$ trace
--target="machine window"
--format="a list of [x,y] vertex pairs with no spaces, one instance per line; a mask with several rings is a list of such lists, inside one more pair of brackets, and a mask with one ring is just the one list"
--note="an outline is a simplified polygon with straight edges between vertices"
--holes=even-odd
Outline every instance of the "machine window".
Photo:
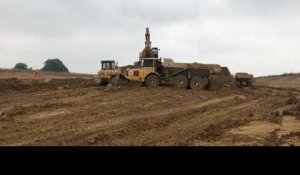
[[114,68],[115,67],[115,63],[113,62],[102,62],[102,70],[109,70]]
[[153,65],[153,60],[142,60],[142,66],[145,67],[152,67]]

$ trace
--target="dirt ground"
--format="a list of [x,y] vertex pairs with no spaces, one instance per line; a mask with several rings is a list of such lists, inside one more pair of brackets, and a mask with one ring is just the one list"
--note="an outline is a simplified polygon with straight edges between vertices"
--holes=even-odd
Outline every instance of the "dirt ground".
[[166,85],[156,88],[147,88],[138,84],[134,84],[116,87],[95,87],[91,79],[78,78],[72,79],[41,81],[37,83],[16,79],[4,79],[0,80],[0,92],[0,146],[10,145],[63,146],[69,145],[94,146],[100,145],[127,146],[142,146],[146,145],[155,146],[221,146],[256,145],[283,146],[300,145],[300,90],[257,86],[252,89],[237,89],[228,84],[220,84],[220,77],[215,77],[209,90],[202,91],[182,90]]

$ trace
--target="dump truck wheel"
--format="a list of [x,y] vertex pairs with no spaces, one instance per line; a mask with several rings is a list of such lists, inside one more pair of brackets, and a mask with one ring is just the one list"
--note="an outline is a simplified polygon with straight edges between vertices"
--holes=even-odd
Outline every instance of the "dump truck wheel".
[[242,86],[242,82],[239,80],[235,80],[235,83],[238,88],[241,88]]
[[207,88],[208,82],[208,78],[205,77],[205,78],[200,77],[196,76],[197,77],[192,77],[190,81],[190,88],[192,89],[196,89],[196,90],[198,89],[201,90],[199,89],[203,90]]
[[156,75],[149,75],[145,80],[145,85],[148,87],[155,87],[159,86],[160,82],[159,81],[159,77]]
[[187,77],[182,75],[178,75],[177,77],[176,75],[175,82],[176,87],[183,89],[187,89],[189,84]]
[[253,87],[253,84],[252,80],[250,80],[247,82],[247,86],[251,88]]

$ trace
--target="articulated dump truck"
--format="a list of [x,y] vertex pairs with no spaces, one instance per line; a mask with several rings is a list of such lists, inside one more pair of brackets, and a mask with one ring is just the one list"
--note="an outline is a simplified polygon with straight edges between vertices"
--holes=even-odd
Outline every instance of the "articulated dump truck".
[[172,59],[164,58],[163,62],[157,58],[140,58],[140,65],[132,68],[128,68],[126,71],[125,78],[132,81],[138,81],[144,83],[148,87],[154,87],[158,86],[163,82],[174,83],[176,87],[184,89],[190,88],[193,89],[206,89],[209,82],[209,75],[217,73],[221,73],[222,69],[221,65],[213,64],[187,63],[175,63]]

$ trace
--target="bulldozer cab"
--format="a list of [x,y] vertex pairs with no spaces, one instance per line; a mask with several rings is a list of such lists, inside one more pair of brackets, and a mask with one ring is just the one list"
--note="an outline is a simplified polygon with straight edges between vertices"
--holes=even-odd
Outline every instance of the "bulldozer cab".
[[111,70],[115,69],[115,67],[116,65],[114,60],[104,60],[106,61],[101,61],[101,69],[104,70]]

